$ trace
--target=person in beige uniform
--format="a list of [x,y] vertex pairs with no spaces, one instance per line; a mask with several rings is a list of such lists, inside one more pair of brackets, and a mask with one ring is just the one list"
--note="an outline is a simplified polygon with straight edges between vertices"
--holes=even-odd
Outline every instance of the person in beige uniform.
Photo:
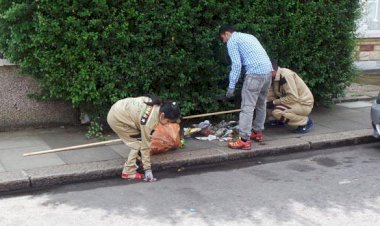
[[[142,97],[127,98],[119,100],[113,105],[108,113],[107,120],[108,123],[112,129],[120,138],[131,149],[127,161],[125,162],[121,177],[124,179],[143,179],[147,181],[153,181],[157,180],[153,176],[151,168],[150,153],[151,136],[158,123],[165,124],[178,121],[180,117],[180,111],[176,102],[161,102],[159,99],[142,96]],[[145,173],[146,174],[138,173],[137,170],[136,161],[139,157],[139,151],[141,154],[141,159]],[[139,136],[137,135],[141,134],[141,141],[131,137]]]
[[309,115],[313,108],[314,102],[314,98],[310,90],[305,83],[296,73],[289,69],[278,67],[276,63],[272,62],[273,72],[272,76],[273,76],[272,92],[268,92],[272,95],[267,97],[267,108],[271,110],[268,115],[268,118],[272,117],[281,125],[282,123],[291,127],[297,127],[293,132],[300,133],[307,133],[313,128],[313,122]]

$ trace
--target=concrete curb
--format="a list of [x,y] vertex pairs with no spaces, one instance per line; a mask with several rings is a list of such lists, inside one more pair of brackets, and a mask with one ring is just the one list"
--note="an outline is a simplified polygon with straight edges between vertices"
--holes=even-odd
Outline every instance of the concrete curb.
[[333,102],[335,104],[351,102],[362,101],[372,101],[376,99],[376,97],[368,96],[359,96],[355,97],[345,98],[338,99],[334,99]]
[[[153,157],[153,170],[158,171],[166,169],[209,164],[214,163],[247,159],[257,157],[270,156],[297,152],[310,151],[326,148],[330,148],[369,143],[377,141],[372,135],[372,129],[360,130],[319,135],[303,136],[298,138],[282,139],[270,141],[265,145],[255,145],[253,149],[249,151],[243,150],[233,150],[223,146],[197,150],[193,151],[186,151],[180,150],[159,155]],[[49,187],[58,185],[95,180],[119,177],[125,159],[111,160],[87,163],[65,165],[50,167],[45,167],[15,172],[10,172],[0,173],[0,193],[19,192],[25,192]]]

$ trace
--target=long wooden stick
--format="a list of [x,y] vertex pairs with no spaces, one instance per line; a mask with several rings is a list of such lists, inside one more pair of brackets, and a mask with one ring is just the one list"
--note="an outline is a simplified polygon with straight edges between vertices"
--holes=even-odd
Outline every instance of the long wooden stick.
[[[122,140],[120,139],[115,139],[113,140],[104,141],[80,145],[72,146],[61,148],[54,149],[27,153],[23,154],[23,156],[29,156],[46,154],[51,153],[73,150],[91,147],[109,144],[122,142]],[[222,111],[218,112],[201,114],[183,117],[182,119],[188,119],[204,117],[215,115],[219,115],[224,114],[239,112],[242,111],[239,109],[234,109],[236,110]]]
[[183,117],[182,119],[188,119],[197,118],[210,116],[214,115],[218,115],[232,113],[239,112],[242,110],[240,109],[234,109],[236,110],[223,111],[211,113],[200,114],[196,115],[188,116]]
[[123,141],[120,139],[113,139],[115,140],[111,140],[99,142],[86,144],[73,146],[62,148],[53,149],[49,150],[34,152],[26,153],[22,155],[24,156],[28,156],[45,154],[52,153],[60,152],[65,151],[78,149],[92,147],[96,146],[109,144],[113,143],[117,143]]

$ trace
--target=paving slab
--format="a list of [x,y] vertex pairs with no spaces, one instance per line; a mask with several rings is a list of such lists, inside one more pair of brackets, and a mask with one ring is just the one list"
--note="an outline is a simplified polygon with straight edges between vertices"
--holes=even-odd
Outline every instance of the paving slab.
[[368,128],[368,125],[350,120],[345,120],[338,116],[331,116],[331,117],[322,121],[319,121],[318,124],[324,127],[326,127],[332,129],[337,132],[353,130],[364,129]]
[[67,164],[72,164],[88,162],[97,161],[109,160],[122,158],[122,156],[120,155],[111,148],[108,146],[101,146],[97,147],[88,148],[73,150],[69,151],[59,152],[57,154],[61,160]]
[[366,121],[370,121],[370,115],[371,107],[366,106],[368,107],[353,108],[349,108],[345,107],[335,110],[337,111],[331,112],[328,116],[322,115],[318,115],[321,119],[321,121],[329,121],[330,116],[331,117],[336,117],[340,118],[345,121],[359,121],[362,123]]
[[362,114],[364,115],[368,115],[369,116],[370,115],[371,107],[366,107],[362,108],[358,108],[354,110],[364,113]]
[[3,172],[5,172],[5,168],[2,166],[1,161],[0,159],[0,173]]
[[310,132],[307,134],[322,134],[333,133],[337,131],[333,128],[330,128],[319,124],[318,122],[314,121],[314,126]]
[[186,151],[190,151],[202,149],[215,148],[221,143],[225,143],[226,142],[221,142],[217,140],[211,141],[207,141],[199,140],[192,138],[188,138],[190,139],[186,139],[185,148],[182,150]]
[[[274,128],[266,129],[264,132],[264,141],[270,141],[280,139],[286,139],[297,138],[304,135],[305,134],[300,134],[292,132],[295,128],[289,128],[283,127],[281,128]],[[313,129],[308,133],[312,134],[317,133],[316,127],[320,127],[320,126],[315,124]],[[324,128],[323,131],[328,132],[332,130],[328,128]],[[319,134],[319,129],[318,132]]]
[[45,145],[30,147],[26,149],[24,148],[20,148],[6,149],[0,150],[0,155],[1,163],[6,171],[11,171],[15,170],[28,169],[38,167],[66,164],[55,154],[42,155],[28,156],[23,156],[23,154],[31,152],[45,150],[50,149],[50,147],[45,144]]
[[6,135],[4,135],[0,137],[0,143],[1,143],[0,147],[0,151],[4,150],[21,148],[38,147],[42,146],[46,146],[46,144],[40,137],[36,136],[13,136],[10,134]]
[[127,159],[130,152],[130,148],[123,143],[122,144],[112,145],[107,146],[110,148],[121,156],[122,158]]
[[61,129],[63,130],[57,130],[56,132],[40,134],[39,137],[47,144],[53,149],[84,144],[90,143],[99,142],[98,140],[94,139],[87,139],[85,136],[85,131],[79,130],[81,129],[77,130]]

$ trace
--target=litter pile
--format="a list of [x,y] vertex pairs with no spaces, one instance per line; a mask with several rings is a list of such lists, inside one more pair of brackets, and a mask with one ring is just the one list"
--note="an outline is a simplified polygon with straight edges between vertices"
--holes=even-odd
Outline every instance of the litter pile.
[[237,135],[239,131],[238,122],[234,121],[231,121],[227,122],[223,120],[219,124],[215,125],[213,125],[208,121],[210,120],[206,120],[198,124],[194,124],[189,128],[184,128],[184,138],[194,138],[200,140],[206,140],[210,141],[213,140],[226,141],[231,140]]

